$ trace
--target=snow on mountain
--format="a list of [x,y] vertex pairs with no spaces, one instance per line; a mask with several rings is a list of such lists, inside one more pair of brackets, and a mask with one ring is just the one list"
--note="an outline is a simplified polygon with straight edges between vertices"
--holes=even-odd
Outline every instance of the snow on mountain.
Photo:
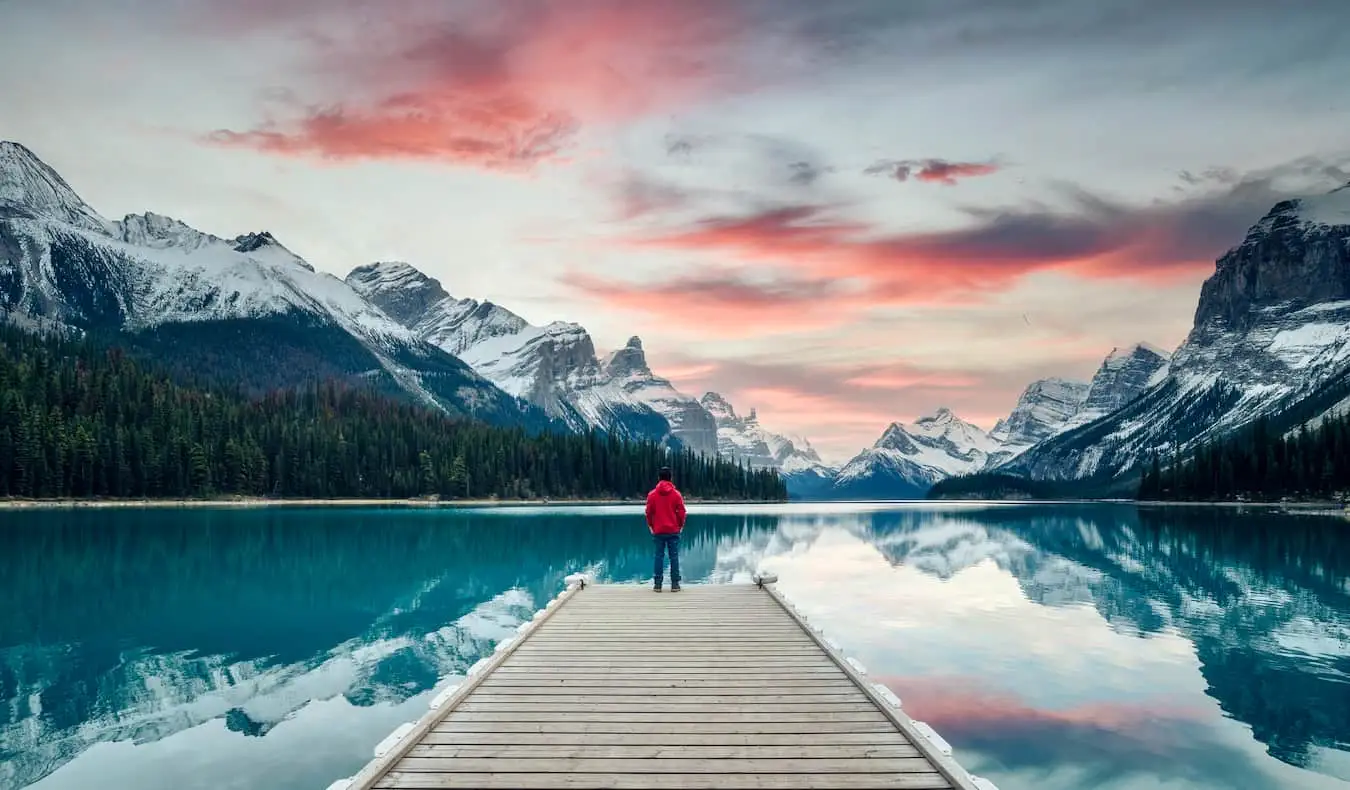
[[1082,423],[1123,407],[1135,398],[1161,375],[1165,375],[1165,370],[1170,359],[1170,354],[1147,343],[1139,343],[1128,349],[1113,349],[1096,372],[1086,394],[1079,417]]
[[[21,145],[0,142],[0,306],[12,315],[78,328],[115,330],[178,356],[175,361],[186,366],[215,365],[237,370],[249,387],[268,388],[299,383],[291,376],[316,373],[382,379],[425,402],[444,408],[507,418],[521,414],[518,404],[452,357],[422,341],[334,276],[319,272],[265,232],[224,239],[150,212],[111,223],[88,206],[55,171]],[[228,324],[229,331],[210,330]]]
[[1273,415],[1300,403],[1313,409],[1325,395],[1328,408],[1345,395],[1333,389],[1346,378],[1350,359],[1350,188],[1349,184],[1331,193],[1281,202],[1250,229],[1242,242],[1217,260],[1215,272],[1202,286],[1192,331],[1167,364],[1150,376],[1145,391],[1119,409],[1035,446],[1005,466],[1007,471],[1043,479],[1108,478],[1128,472],[1151,454],[1182,451],[1204,438],[1223,435],[1263,415]]
[[1009,447],[1027,447],[1056,433],[1080,412],[1089,395],[1089,384],[1057,378],[1050,378],[1034,382],[1026,388],[1019,398],[1009,417],[999,421],[991,432],[991,437]]
[[831,480],[838,470],[824,463],[814,447],[804,438],[787,436],[769,431],[759,423],[756,411],[753,407],[746,416],[739,415],[728,400],[717,392],[707,392],[699,402],[716,419],[719,455],[758,469],[776,469],[786,478],[790,493],[800,493],[806,488],[817,487],[824,481]]
[[889,427],[877,444],[855,457],[839,472],[829,492],[829,497],[906,498],[922,497],[933,483],[945,478],[999,468],[1010,463],[1021,454],[1066,431],[1089,422],[1134,399],[1165,369],[1168,354],[1141,342],[1127,349],[1113,349],[1102,363],[1090,384],[1058,378],[1041,379],[1026,387],[1008,417],[1000,420],[988,434],[943,409],[908,426],[898,422]]
[[954,475],[974,473],[984,467],[990,455],[1001,449],[1001,443],[979,428],[958,418],[948,409],[942,408],[932,415],[922,417],[909,425],[897,422],[889,426],[875,444],[850,460],[834,479],[832,498],[901,499],[922,498],[934,482]]
[[81,199],[62,177],[24,146],[12,142],[0,141],[0,212],[6,216],[32,219],[49,218],[74,228],[105,234],[111,232],[112,225]]
[[716,422],[696,400],[677,391],[668,380],[656,376],[648,366],[640,339],[632,338],[625,347],[600,360],[588,331],[576,323],[558,322],[538,327],[493,302],[452,298],[437,281],[405,263],[383,262],[359,267],[346,277],[348,284],[419,337],[460,358],[505,391],[530,402],[576,429],[598,428],[632,438],[663,441],[672,436],[695,451],[711,454],[717,450]]

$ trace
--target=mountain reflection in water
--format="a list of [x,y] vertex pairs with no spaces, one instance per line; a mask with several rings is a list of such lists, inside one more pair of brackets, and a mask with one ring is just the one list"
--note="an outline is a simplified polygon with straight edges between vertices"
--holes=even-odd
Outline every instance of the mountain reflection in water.
[[[1339,787],[1350,777],[1350,541],[1344,521],[1323,518],[1240,514],[1227,509],[1140,509],[1130,506],[792,506],[695,508],[681,551],[689,582],[745,581],[761,565],[779,572],[784,591],[949,740],[963,764],[1007,789],[1087,787]],[[0,787],[206,788],[321,788],[361,767],[374,743],[400,722],[420,716],[439,679],[461,673],[560,589],[567,574],[588,569],[605,581],[646,582],[650,573],[649,542],[633,507],[472,511],[397,509],[66,511],[9,513],[0,529]]]

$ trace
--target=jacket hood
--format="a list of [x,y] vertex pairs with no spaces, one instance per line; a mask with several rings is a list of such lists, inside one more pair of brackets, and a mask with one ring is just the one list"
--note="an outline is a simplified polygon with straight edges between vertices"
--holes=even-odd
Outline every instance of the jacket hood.
[[675,487],[671,481],[661,480],[663,481],[659,481],[655,489],[660,495],[667,495],[676,490]]

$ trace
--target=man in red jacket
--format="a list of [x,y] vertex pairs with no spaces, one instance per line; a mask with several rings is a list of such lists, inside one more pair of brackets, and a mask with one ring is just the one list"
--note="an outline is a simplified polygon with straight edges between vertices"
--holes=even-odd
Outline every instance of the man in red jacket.
[[660,593],[662,589],[665,554],[669,554],[671,577],[671,592],[680,592],[679,539],[686,520],[686,510],[682,496],[671,481],[671,469],[663,466],[659,471],[659,483],[648,495],[646,503],[646,520],[653,537],[655,549],[654,576],[654,591]]

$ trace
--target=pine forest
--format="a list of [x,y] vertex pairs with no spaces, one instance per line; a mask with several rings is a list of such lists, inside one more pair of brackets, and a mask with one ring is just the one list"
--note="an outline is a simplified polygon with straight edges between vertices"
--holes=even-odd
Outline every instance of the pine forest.
[[289,498],[406,498],[435,495],[444,498],[633,498],[647,493],[661,465],[671,466],[677,485],[690,498],[786,500],[785,484],[774,471],[744,469],[736,463],[600,434],[541,433],[452,419],[439,412],[374,392],[326,382],[252,399],[223,387],[187,387],[115,347],[27,333],[11,327],[0,327],[0,497],[47,498],[202,498],[238,495]]

